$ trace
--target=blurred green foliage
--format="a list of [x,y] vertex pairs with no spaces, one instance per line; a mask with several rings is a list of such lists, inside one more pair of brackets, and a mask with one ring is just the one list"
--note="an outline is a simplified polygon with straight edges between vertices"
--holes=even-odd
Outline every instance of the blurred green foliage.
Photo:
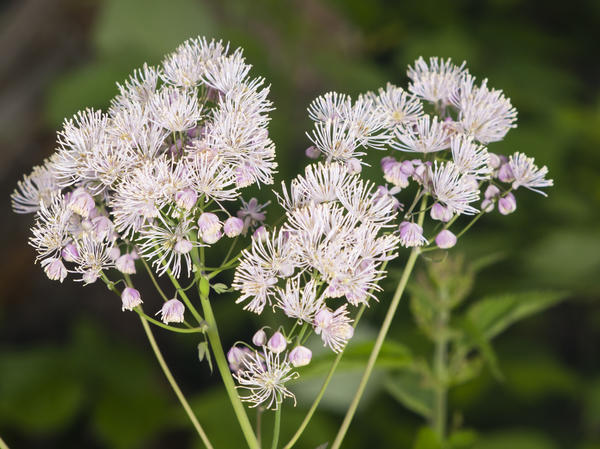
[[[458,245],[467,258],[466,265],[502,249],[502,259],[479,273],[476,285],[454,276],[456,291],[473,289],[469,297],[486,299],[461,311],[460,334],[476,348],[476,356],[460,367],[463,382],[449,394],[452,448],[595,449],[600,447],[600,353],[595,342],[600,341],[599,273],[600,265],[600,151],[600,65],[596,57],[600,31],[600,2],[594,1],[542,3],[523,0],[405,2],[345,0],[318,1],[242,0],[106,0],[98,2],[86,59],[56,79],[46,93],[44,112],[48,129],[58,128],[63,118],[86,106],[106,107],[119,82],[144,62],[159,63],[162,55],[190,36],[203,35],[230,40],[234,46],[242,46],[255,71],[270,82],[276,108],[270,132],[278,147],[281,180],[298,173],[304,165],[303,152],[308,143],[304,133],[310,126],[304,110],[314,96],[333,89],[353,94],[378,88],[389,81],[405,86],[405,67],[419,56],[443,56],[466,62],[474,75],[505,91],[519,112],[519,127],[491,149],[502,154],[520,150],[548,165],[555,184],[547,200],[529,192],[518,193],[518,212],[506,218],[490,213]],[[24,334],[0,346],[0,435],[25,447],[151,448],[200,446],[144,343],[132,339],[138,320],[129,316],[132,330],[113,335],[107,323],[83,318],[87,305],[74,298],[68,342],[40,343]],[[423,387],[421,371],[398,369],[415,364],[431,348],[422,334],[428,332],[431,304],[415,300],[402,304],[372,381],[345,443],[346,448],[389,447],[429,449],[440,443],[421,420],[430,413],[430,391]],[[360,363],[367,353],[400,268],[399,261],[391,267],[385,293],[366,315],[357,337],[299,448],[313,449],[332,437],[360,376]],[[193,352],[198,342],[187,342],[180,351],[169,353],[199,416],[216,447],[238,447],[241,439],[222,389]],[[298,407],[285,406],[282,439],[291,436],[319,387],[323,364],[328,358],[324,351],[306,371],[308,381],[292,386],[299,399]],[[228,322],[221,331],[226,344],[253,332],[257,324],[226,297],[215,305],[217,317]],[[564,297],[537,293],[557,289],[571,291],[569,301],[521,323],[513,324]],[[384,154],[371,152],[365,174],[379,180],[378,161]],[[159,342],[173,350],[182,339],[170,340],[159,335]],[[265,413],[262,427],[269,430],[272,418]],[[503,331],[492,347],[488,339]],[[122,319],[115,302],[113,316]],[[419,317],[415,328],[410,309]],[[271,218],[281,213],[272,205]],[[528,292],[506,297],[505,292]]]

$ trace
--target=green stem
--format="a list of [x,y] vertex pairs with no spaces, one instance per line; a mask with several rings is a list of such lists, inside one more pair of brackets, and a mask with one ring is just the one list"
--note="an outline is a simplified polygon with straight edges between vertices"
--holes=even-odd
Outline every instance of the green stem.
[[281,410],[283,406],[284,405],[280,403],[278,408],[276,409],[275,414],[275,419],[273,433],[273,437],[272,442],[271,449],[277,449],[279,440],[281,421]]
[[212,445],[198,421],[194,413],[175,380],[159,349],[153,334],[149,325],[141,316],[140,320],[153,351],[167,379],[182,405],[186,413],[204,444],[207,449],[213,449]]
[[142,256],[140,258],[145,268],[151,279],[153,284],[165,302],[169,300],[169,299],[159,285],[149,266]]
[[221,343],[216,322],[208,296],[210,287],[207,279],[203,277],[199,280],[198,288],[202,307],[208,327],[207,333],[209,341],[211,345],[214,357],[229,398],[245,438],[250,449],[259,449],[259,445],[243,405],[236,390],[235,384],[230,371]]
[[174,332],[181,333],[197,333],[204,332],[205,329],[201,327],[191,328],[180,328],[173,326],[168,325],[161,322],[151,317],[146,314],[137,306],[133,311],[137,312],[140,317],[149,322],[157,326]]
[[[411,251],[399,283],[393,297],[370,355],[364,372],[356,392],[333,443],[330,449],[339,449],[355,413],[361,398],[375,365],[376,360],[389,330],[392,321],[420,251],[420,247],[415,247]],[[424,212],[427,202],[427,196],[424,196],[421,202],[420,213],[418,219],[418,224],[422,225],[424,217]]]
[[[432,426],[440,438],[440,441],[444,442],[445,438],[447,416],[447,393],[446,380],[447,348],[447,340],[445,334],[445,329],[442,329],[436,339],[434,359],[434,370],[436,378],[436,383],[434,407],[432,415]],[[445,327],[445,318],[441,317],[440,320],[443,324],[439,323]],[[444,313],[439,315],[446,315]]]

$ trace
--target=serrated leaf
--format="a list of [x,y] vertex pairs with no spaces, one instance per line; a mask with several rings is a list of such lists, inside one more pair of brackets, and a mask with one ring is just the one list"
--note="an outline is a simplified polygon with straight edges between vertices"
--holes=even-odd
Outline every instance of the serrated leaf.
[[540,291],[532,291],[519,293],[507,294],[485,298],[472,305],[467,311],[466,316],[481,332],[482,336],[488,340],[493,338],[502,332],[511,325],[518,321],[548,308],[556,304],[565,298],[566,294],[563,292],[550,291],[546,292]]
[[432,416],[434,400],[434,393],[433,389],[425,385],[423,381],[423,377],[418,373],[409,371],[404,371],[389,378],[385,383],[385,388],[391,395],[408,409],[428,419]]
[[466,334],[479,350],[495,378],[500,381],[503,380],[503,376],[500,370],[496,354],[489,340],[484,335],[480,328],[476,325],[467,317],[462,324]]

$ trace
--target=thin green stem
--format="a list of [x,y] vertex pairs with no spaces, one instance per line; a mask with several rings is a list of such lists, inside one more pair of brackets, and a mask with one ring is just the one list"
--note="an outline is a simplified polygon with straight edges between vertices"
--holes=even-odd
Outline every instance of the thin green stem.
[[432,416],[432,426],[440,438],[443,443],[445,439],[447,415],[447,388],[446,383],[447,357],[447,341],[445,327],[445,319],[441,316],[447,314],[443,312],[440,317],[440,330],[436,339],[435,345],[434,362],[434,371],[436,379],[435,398]]
[[133,309],[139,316],[145,320],[157,326],[174,332],[181,333],[200,333],[205,331],[205,328],[201,327],[191,328],[180,328],[173,326],[168,325],[151,317],[146,314],[138,307]]
[[142,256],[140,258],[145,268],[151,279],[153,284],[165,302],[169,300],[169,299],[159,285],[152,271],[147,263]]
[[[357,390],[347,411],[341,426],[330,449],[339,449],[355,413],[361,398],[375,365],[375,363],[388,332],[392,321],[415,264],[417,258],[420,252],[420,248],[416,247],[411,251],[402,275],[389,307],[369,358],[365,370],[361,379]],[[422,226],[424,215],[424,211],[427,204],[427,196],[424,196],[421,202],[420,213],[418,219],[418,224]]]
[[[301,424],[291,439],[283,449],[291,449],[300,437],[308,425],[318,406],[340,362],[345,350],[345,347],[341,352],[337,354],[316,397]],[[366,304],[363,304],[360,308],[354,320],[353,327],[356,328],[366,308]],[[386,260],[382,265],[382,272],[386,267],[388,262]],[[372,293],[373,289],[370,290]]]
[[280,430],[281,424],[281,410],[284,404],[280,403],[278,408],[276,409],[275,414],[275,418],[273,431],[273,435],[271,449],[277,449],[279,441]]
[[191,301],[185,292],[185,291],[181,286],[178,281],[172,273],[170,269],[167,269],[167,273],[172,283],[188,308],[198,323],[200,325],[204,324],[204,320],[202,317],[193,305]]
[[473,226],[485,212],[482,211],[471,220],[464,229],[457,234],[457,239],[459,238]]
[[194,427],[201,439],[207,449],[213,449],[212,445],[196,417],[185,397],[181,391],[172,374],[159,349],[151,329],[147,321],[140,317],[140,320],[153,351],[170,385],[177,396]]
[[212,348],[213,354],[223,382],[244,436],[250,449],[259,449],[259,445],[243,405],[238,394],[223,350],[219,335],[216,320],[208,297],[210,286],[207,278],[203,277],[199,282],[198,287],[201,303],[207,324],[208,324],[207,335]]
[[0,438],[0,449],[9,449],[8,445],[3,441],[1,437]]

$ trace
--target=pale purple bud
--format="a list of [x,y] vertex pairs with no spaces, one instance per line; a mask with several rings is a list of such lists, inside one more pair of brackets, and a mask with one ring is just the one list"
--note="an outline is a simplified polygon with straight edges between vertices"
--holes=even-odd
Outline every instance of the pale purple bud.
[[184,317],[185,307],[183,303],[178,300],[174,298],[164,303],[163,307],[161,309],[157,314],[161,314],[161,320],[166,324],[171,322],[180,323],[184,321]]
[[85,271],[82,276],[82,280],[84,284],[88,284],[95,283],[99,276],[99,275],[98,271],[90,269],[90,270]]
[[113,246],[109,251],[109,256],[112,261],[116,261],[120,256],[120,250],[118,246]]
[[67,270],[62,261],[58,258],[50,258],[42,261],[42,266],[44,267],[44,271],[49,279],[53,280],[57,280],[62,283],[67,276]]
[[416,165],[413,175],[413,179],[419,183],[423,183],[424,181],[427,170],[427,166],[425,164],[421,164],[417,166]]
[[508,163],[504,163],[500,168],[497,176],[500,181],[507,183],[512,182],[514,179],[514,175],[510,166]]
[[318,328],[328,328],[333,320],[333,314],[329,309],[324,308],[315,314],[314,319],[314,326]]
[[267,346],[269,350],[275,353],[280,353],[285,350],[287,346],[287,342],[285,337],[280,332],[276,332],[268,341]]
[[498,208],[499,212],[503,215],[507,215],[514,212],[517,206],[516,203],[516,199],[512,193],[508,193],[506,196],[502,197],[498,200]]
[[500,189],[494,185],[489,185],[486,189],[484,195],[485,199],[490,200],[500,195]]
[[407,175],[403,172],[401,163],[398,162],[394,163],[387,163],[383,169],[384,175],[385,180],[400,188],[406,188],[409,184],[409,179]]
[[282,263],[278,270],[278,273],[281,277],[286,278],[292,276],[294,272],[295,268],[291,263]]
[[237,217],[229,217],[224,223],[224,232],[226,236],[232,238],[238,236],[242,233],[244,226],[244,221]]
[[102,240],[108,238],[112,234],[113,230],[113,224],[111,220],[105,216],[101,215],[96,217],[92,220],[92,224],[96,235],[98,239]]
[[84,218],[88,218],[90,213],[95,207],[95,203],[93,198],[88,192],[81,188],[78,188],[72,192],[68,204],[68,208],[77,214],[83,216]]
[[381,167],[384,172],[389,165],[393,165],[398,163],[398,161],[394,158],[389,156],[385,156],[387,157],[382,158],[380,164],[381,162]]
[[68,243],[61,251],[61,255],[64,260],[68,262],[73,262],[79,257],[79,253],[76,246],[72,243]]
[[230,370],[233,372],[237,372],[243,368],[244,361],[251,353],[249,349],[244,347],[245,348],[238,348],[237,346],[233,346],[227,353],[227,358]]
[[265,226],[260,226],[254,231],[253,236],[256,239],[261,241],[265,241],[268,236],[268,231],[267,231]]
[[193,189],[187,188],[175,193],[175,201],[176,205],[180,208],[188,211],[192,209],[195,205],[197,201],[198,197],[197,193]]
[[430,215],[432,219],[444,222],[447,222],[451,220],[454,214],[450,208],[441,204],[436,202],[433,205],[430,211]]
[[264,330],[260,328],[254,335],[252,339],[253,344],[259,347],[261,347],[265,345],[267,341],[267,336]]
[[401,171],[407,176],[411,176],[414,174],[415,168],[413,162],[406,160],[401,163]]
[[437,246],[442,249],[446,249],[451,248],[455,245],[457,241],[457,237],[451,231],[447,230],[443,230],[436,236],[435,241]]
[[170,154],[175,156],[180,155],[183,144],[181,139],[177,139],[174,144],[169,145],[169,150]]
[[362,170],[362,166],[360,162],[357,158],[352,158],[346,161],[346,167],[349,174],[357,174],[361,172]]
[[202,213],[198,220],[199,235],[205,243],[211,244],[215,243],[222,237],[222,233],[221,229],[222,225],[218,218],[218,216],[213,213]]
[[501,158],[496,154],[491,152],[488,152],[489,160],[489,165],[493,170],[497,169],[501,166],[502,162]]
[[407,221],[403,221],[399,226],[400,236],[400,244],[405,247],[413,247],[422,246],[427,241],[423,235],[423,228],[416,223]]
[[290,352],[288,357],[290,361],[294,367],[299,367],[308,365],[310,363],[312,356],[312,351],[304,346],[297,346]]
[[318,159],[321,153],[321,152],[315,145],[309,147],[305,150],[305,154],[308,158],[313,159]]
[[174,246],[174,251],[180,254],[186,254],[190,252],[192,250],[193,246],[192,242],[184,238],[178,240]]
[[121,272],[125,274],[136,274],[135,262],[133,257],[129,254],[125,254],[119,257],[118,257],[115,263],[115,267]]
[[141,296],[139,291],[134,288],[126,287],[123,291],[121,296],[122,302],[122,311],[128,310],[130,311],[141,304],[142,304]]
[[254,182],[253,172],[250,168],[246,167],[241,167],[236,168],[235,175],[236,186],[240,188],[246,187],[250,185]]
[[484,199],[481,204],[481,207],[482,211],[488,213],[493,211],[494,209],[494,201],[490,199]]

